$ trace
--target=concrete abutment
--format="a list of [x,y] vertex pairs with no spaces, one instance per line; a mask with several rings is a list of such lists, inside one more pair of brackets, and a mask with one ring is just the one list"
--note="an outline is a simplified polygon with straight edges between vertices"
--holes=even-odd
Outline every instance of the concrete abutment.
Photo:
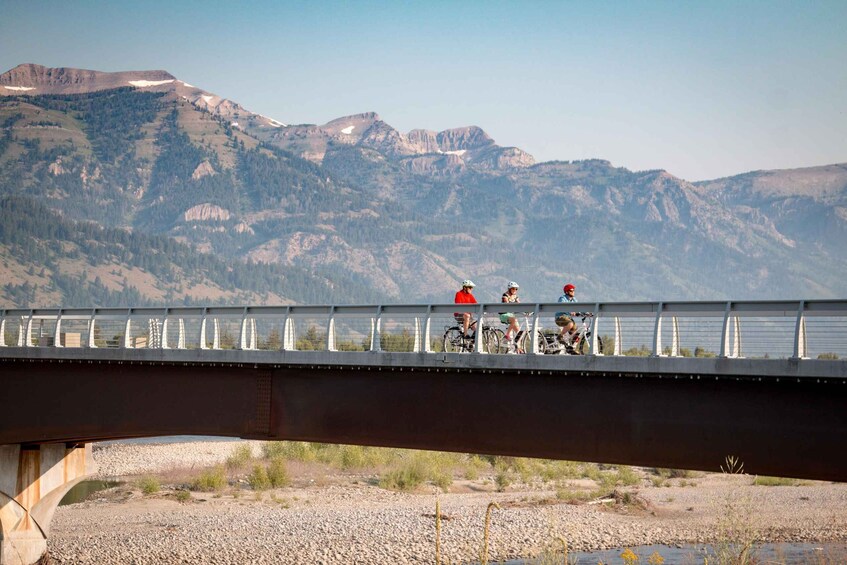
[[59,503],[70,488],[96,471],[90,444],[54,444],[26,445],[0,445],[0,565],[29,565],[38,561],[46,551],[51,520]]

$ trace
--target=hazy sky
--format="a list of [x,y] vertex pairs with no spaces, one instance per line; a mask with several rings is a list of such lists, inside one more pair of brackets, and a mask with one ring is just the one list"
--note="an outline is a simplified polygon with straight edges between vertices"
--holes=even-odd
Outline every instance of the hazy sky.
[[847,162],[847,40],[840,30],[847,21],[847,0],[820,1],[520,2],[337,2],[93,1],[0,0],[0,73],[25,62],[109,71],[165,69],[180,79],[286,123],[322,123],[347,114],[376,110],[387,123],[404,132],[417,128],[437,130],[468,125],[482,126],[500,145],[522,147],[539,160],[601,158],[634,170],[661,168],[689,180],[715,178],[758,169],[789,168]]

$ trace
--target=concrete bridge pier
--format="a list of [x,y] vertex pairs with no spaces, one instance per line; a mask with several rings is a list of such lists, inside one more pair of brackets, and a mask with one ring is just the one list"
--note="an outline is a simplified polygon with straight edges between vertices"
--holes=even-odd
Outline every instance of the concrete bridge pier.
[[37,562],[46,551],[50,524],[56,509],[64,496],[74,485],[95,472],[96,468],[93,458],[90,444],[61,444],[22,445],[0,445],[0,565],[29,565]]

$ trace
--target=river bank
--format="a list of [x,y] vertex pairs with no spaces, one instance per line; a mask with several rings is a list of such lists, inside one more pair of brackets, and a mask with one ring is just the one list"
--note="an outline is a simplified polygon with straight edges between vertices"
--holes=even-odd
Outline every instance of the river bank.
[[496,477],[484,472],[474,479],[456,478],[446,489],[424,484],[407,493],[378,487],[378,476],[372,473],[341,473],[319,466],[290,464],[291,485],[254,493],[242,478],[227,489],[178,495],[187,476],[205,466],[224,463],[237,445],[247,445],[258,457],[261,442],[196,442],[186,444],[97,446],[94,453],[103,477],[128,477],[157,473],[163,486],[160,491],[145,495],[132,479],[120,487],[101,492],[85,502],[59,508],[54,519],[48,550],[53,562],[62,563],[435,563],[435,508],[438,501],[442,515],[440,542],[442,562],[461,563],[480,559],[486,510],[492,501],[501,507],[492,509],[489,537],[489,556],[492,561],[533,557],[566,541],[571,552],[656,544],[671,545],[719,541],[820,542],[847,540],[847,484],[807,483],[794,486],[756,486],[747,475],[706,474],[656,481],[644,471],[634,484],[614,490],[617,496],[605,502],[576,495],[596,488],[592,480],[581,478],[555,482],[515,482],[498,491]]

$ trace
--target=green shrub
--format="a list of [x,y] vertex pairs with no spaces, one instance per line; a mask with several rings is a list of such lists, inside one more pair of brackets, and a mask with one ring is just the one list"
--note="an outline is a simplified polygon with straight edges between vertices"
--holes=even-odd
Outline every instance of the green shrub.
[[629,466],[623,465],[618,467],[617,471],[616,484],[619,485],[629,486],[639,484],[641,480],[637,473]]
[[222,490],[227,484],[227,479],[224,468],[223,466],[217,466],[212,469],[201,472],[199,476],[192,484],[192,489],[195,490],[208,492]]
[[231,455],[226,459],[226,466],[229,468],[239,468],[244,466],[252,457],[252,447],[248,444],[243,444],[235,447]]
[[432,479],[433,484],[438,487],[442,489],[443,492],[448,492],[450,485],[452,485],[453,480],[452,473],[440,472],[434,475]]
[[277,488],[286,486],[291,482],[287,470],[286,465],[284,460],[280,458],[274,458],[271,462],[267,470],[267,477],[271,486]]
[[186,502],[191,499],[191,495],[189,491],[181,489],[181,490],[176,491],[175,496],[176,500],[180,502]]
[[799,480],[791,478],[763,476],[757,476],[754,480],[754,485],[759,486],[797,486],[801,483]]
[[380,478],[379,483],[380,487],[395,490],[405,491],[412,490],[418,486],[425,480],[420,468],[413,465],[392,470]]
[[506,488],[512,484],[513,480],[512,475],[507,468],[501,468],[497,470],[495,477],[495,483],[499,492],[503,492]]
[[266,467],[260,463],[253,466],[253,470],[247,479],[252,489],[258,491],[265,490],[271,487],[271,482]]
[[137,483],[143,494],[147,495],[157,493],[161,488],[158,478],[151,476],[146,476],[139,479]]

